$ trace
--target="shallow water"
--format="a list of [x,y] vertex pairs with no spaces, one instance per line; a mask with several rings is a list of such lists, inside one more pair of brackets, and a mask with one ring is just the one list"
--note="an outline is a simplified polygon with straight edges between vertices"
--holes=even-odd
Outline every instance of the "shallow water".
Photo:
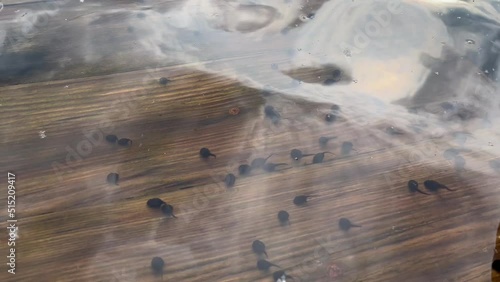
[[[500,52],[500,1],[409,0],[405,1],[295,1],[229,1],[215,0],[97,2],[88,0],[45,2],[18,5],[6,0],[0,13],[0,106],[7,108],[2,116],[2,169],[30,173],[30,182],[22,196],[20,206],[29,219],[24,230],[28,246],[56,247],[48,238],[61,236],[70,253],[84,250],[84,257],[64,270],[81,276],[81,281],[92,281],[96,272],[105,280],[134,281],[152,279],[143,264],[117,266],[125,251],[141,258],[161,249],[161,254],[170,254],[171,272],[164,277],[178,281],[254,281],[268,277],[251,271],[243,246],[256,229],[268,240],[275,263],[288,269],[301,281],[336,281],[330,274],[300,271],[307,260],[313,261],[308,269],[325,268],[331,256],[341,257],[345,281],[386,281],[395,278],[399,267],[417,281],[442,281],[453,278],[471,281],[480,276],[454,277],[456,270],[488,272],[494,237],[498,221],[488,222],[499,209],[495,189],[500,169],[498,138],[500,134],[499,56]],[[288,152],[292,147],[316,153],[319,136],[336,136],[325,149],[334,151],[336,157],[326,156],[325,167],[308,172],[297,164],[286,168],[280,176],[240,181],[243,189],[229,196],[219,187],[207,208],[191,200],[230,171],[236,172],[239,164],[275,153],[274,162],[290,162]],[[112,155],[101,145],[66,176],[53,169],[55,162],[68,164],[67,148],[82,140],[82,129],[93,130],[103,120],[114,120],[117,132],[134,140],[131,151]],[[410,201],[402,195],[378,197],[363,190],[374,185],[382,190],[396,190],[415,175],[442,176],[466,192],[437,200]],[[317,192],[323,196],[324,207],[313,206],[293,219],[288,232],[268,227],[267,213],[289,206],[281,204],[284,186],[295,193]],[[161,195],[175,200],[179,208],[177,225],[152,220],[141,209],[144,198]],[[367,231],[353,240],[333,232],[328,200],[336,201],[336,213],[356,218]],[[93,178],[100,171],[121,171],[123,191],[106,186]],[[208,143],[217,150],[217,160],[205,167],[189,155]],[[459,259],[442,268],[431,253],[432,246]],[[457,253],[458,244],[448,247],[432,233],[475,250],[462,259]],[[420,271],[411,268],[412,255],[428,258],[433,266]],[[83,239],[90,247],[80,248],[70,243],[74,230],[89,232]],[[394,268],[363,263],[390,253]],[[54,268],[67,259],[64,250],[59,250],[44,263]],[[282,118],[275,125],[264,115],[264,105],[272,105]],[[315,249],[306,244],[312,237],[327,244],[319,260]],[[396,235],[386,240],[383,234],[407,231],[414,236],[405,241]],[[355,151],[349,156],[342,156],[341,143],[353,142]],[[339,105],[334,123],[324,122],[333,104]],[[165,89],[157,87],[159,75],[172,75]],[[45,253],[25,253],[34,266]],[[295,250],[281,245],[299,237]],[[377,253],[375,249],[401,244],[405,246]],[[139,210],[137,223],[124,211]],[[187,236],[166,236],[171,231],[186,232]],[[397,258],[404,250],[410,252],[401,263]],[[25,282],[37,274],[24,274]],[[429,243],[417,241],[429,235]],[[66,280],[56,273],[50,278]],[[336,244],[326,234],[335,234]],[[372,222],[384,224],[379,230]],[[122,117],[114,111],[126,110]],[[382,174],[385,182],[374,179]]]

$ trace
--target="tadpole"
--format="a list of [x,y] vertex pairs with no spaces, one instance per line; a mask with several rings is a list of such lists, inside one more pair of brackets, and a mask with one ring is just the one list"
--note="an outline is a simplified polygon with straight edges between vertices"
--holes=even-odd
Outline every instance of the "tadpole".
[[158,198],[152,198],[147,201],[147,206],[151,208],[161,208],[162,205],[167,204],[164,201]]
[[128,146],[132,145],[132,140],[131,140],[127,138],[122,138],[118,140],[117,143],[118,145],[123,146]]
[[259,259],[257,262],[257,268],[262,271],[268,271],[272,266],[280,268],[279,266],[272,263],[268,261],[263,259]]
[[284,210],[280,210],[278,213],[278,219],[282,224],[290,222],[289,221],[289,214],[288,212]]
[[266,251],[266,247],[265,245],[262,241],[258,240],[254,240],[252,244],[252,250],[258,255],[264,254],[267,258],[268,256]]
[[323,136],[319,138],[318,141],[321,146],[323,146],[327,145],[327,144],[329,141],[330,140],[337,138],[336,136],[328,137],[323,137]]
[[164,85],[166,85],[171,81],[169,80],[165,77],[161,77],[159,80],[159,84]]
[[273,172],[275,171],[277,166],[283,165],[287,165],[287,163],[266,163],[265,165],[264,163],[263,169],[264,171],[269,172]]
[[165,263],[163,259],[159,257],[153,257],[153,259],[151,261],[151,267],[155,275],[161,275],[163,281],[163,269],[165,265]]
[[344,142],[343,142],[341,146],[341,151],[342,155],[346,155],[350,154],[352,150],[356,151],[357,150],[353,149],[353,143],[348,141]]
[[108,174],[107,178],[107,182],[111,184],[118,185],[119,177],[120,176],[116,173],[111,173],[109,174]]
[[115,135],[107,135],[105,138],[107,142],[115,144],[118,140],[118,137]]
[[334,122],[336,119],[336,115],[333,113],[329,113],[325,115],[325,121],[328,122]]
[[211,151],[207,148],[201,148],[199,152],[200,156],[205,159],[210,158],[208,157],[213,156],[215,159],[216,157],[216,155],[211,153]]
[[252,169],[253,168],[249,165],[247,164],[243,164],[238,167],[238,171],[240,175],[246,175],[250,174],[250,173]]
[[422,191],[418,188],[418,182],[414,180],[409,180],[408,183],[408,187],[410,192],[413,193],[417,192],[422,194],[429,195],[429,194]]
[[227,174],[224,180],[225,185],[229,188],[234,186],[236,178],[234,174],[230,173],[228,174]]
[[451,191],[456,191],[453,189],[451,189],[444,185],[436,181],[432,180],[426,180],[425,182],[424,180],[424,185],[427,189],[428,190],[432,192],[436,192],[440,189],[445,189]]
[[322,163],[324,159],[326,153],[328,153],[334,155],[336,154],[329,152],[321,152],[316,154],[315,154],[312,161],[313,164]]
[[301,150],[297,149],[292,149],[290,153],[291,158],[295,160],[299,160],[303,157],[307,156],[311,156],[314,154],[303,154]]
[[280,270],[273,273],[273,282],[285,282],[287,278],[288,279],[295,279],[292,276],[286,275],[285,271],[281,270]]
[[333,79],[337,81],[341,80],[342,75],[342,71],[339,69],[335,69],[332,73],[332,75]]
[[264,158],[258,158],[254,159],[251,163],[251,167],[254,168],[260,168],[264,166],[264,165],[270,157],[274,155],[275,154],[270,154],[268,157]]
[[352,223],[351,222],[349,219],[345,218],[341,218],[339,221],[339,226],[342,230],[347,231],[352,227],[361,227],[360,225],[356,225]]
[[174,210],[173,206],[165,203],[161,206],[161,210],[165,215],[170,216],[174,218],[178,218],[174,215],[173,210]]
[[273,106],[269,105],[267,106],[265,106],[264,111],[266,117],[270,119],[273,123],[277,123],[281,119],[281,115],[280,114]]
[[316,197],[313,195],[299,195],[294,198],[293,203],[298,206],[303,205],[306,203],[307,203],[308,199],[312,197]]

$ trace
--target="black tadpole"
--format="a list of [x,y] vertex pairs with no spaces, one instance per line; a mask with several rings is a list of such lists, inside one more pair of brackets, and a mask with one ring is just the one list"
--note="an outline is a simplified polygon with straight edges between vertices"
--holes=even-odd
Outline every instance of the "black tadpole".
[[310,195],[298,195],[300,196],[296,196],[293,201],[294,204],[299,206],[304,204],[307,203],[308,199],[316,196]]
[[338,69],[336,69],[332,72],[332,76],[334,80],[339,81],[342,77],[342,71]]
[[440,189],[445,189],[451,191],[456,191],[453,189],[451,189],[444,185],[436,181],[432,180],[427,180],[423,182],[426,189],[432,192],[436,192]]
[[311,156],[314,154],[303,154],[301,150],[297,149],[292,149],[290,153],[291,158],[295,160],[299,160],[303,157],[307,156]]
[[174,218],[178,218],[174,215],[173,210],[174,210],[173,206],[165,203],[161,206],[161,210],[165,215],[170,216]]
[[224,180],[225,185],[229,188],[234,186],[236,178],[234,174],[230,173],[228,174],[227,174]]
[[165,263],[163,259],[159,257],[153,257],[153,258],[151,261],[151,267],[155,275],[161,275],[163,281],[163,269],[165,265]]
[[341,218],[339,221],[339,226],[342,230],[347,231],[352,227],[362,227],[359,225],[352,224],[350,220],[346,218]]
[[162,77],[159,79],[159,83],[162,85],[166,85],[171,81],[166,78],[166,77]]
[[287,211],[283,210],[279,211],[277,216],[279,221],[282,223],[288,223],[289,221],[289,213]]
[[275,154],[270,154],[268,157],[264,158],[258,158],[254,159],[251,163],[251,167],[254,168],[259,168],[263,167],[269,158]]
[[280,270],[273,273],[273,282],[285,282],[287,278],[288,279],[293,279],[293,277],[288,275],[286,275],[285,271],[281,270]]
[[212,157],[216,158],[216,155],[211,153],[209,149],[207,148],[201,148],[199,152],[199,153],[201,157],[206,159],[210,157],[210,156],[214,156]]
[[328,122],[334,122],[336,119],[336,115],[333,113],[329,113],[325,115],[325,121]]
[[115,144],[113,143],[116,143],[118,141],[118,137],[115,135],[107,135],[105,138],[107,142]]
[[265,165],[264,163],[263,169],[264,171],[269,172],[273,172],[275,171],[277,166],[284,165],[289,165],[286,163],[266,163]]
[[265,244],[262,241],[258,240],[254,240],[252,244],[252,250],[258,255],[264,254],[267,258],[268,256],[266,250]]
[[316,154],[315,154],[312,161],[313,164],[322,163],[324,159],[326,153],[328,153],[334,155],[336,155],[330,152],[321,152]]
[[164,201],[158,198],[152,198],[147,201],[147,206],[150,208],[161,208],[162,205],[167,204]]
[[409,190],[411,193],[415,193],[417,192],[422,194],[429,195],[428,193],[424,192],[418,188],[418,182],[414,180],[409,180],[408,182],[408,186]]
[[111,173],[109,174],[108,174],[107,178],[107,182],[111,184],[118,185],[119,177],[120,176],[116,173]]
[[253,168],[249,165],[247,164],[243,164],[238,167],[238,171],[240,175],[249,175],[252,169]]
[[279,266],[272,263],[268,261],[263,259],[259,259],[257,262],[257,268],[262,271],[268,271],[272,266],[280,268]]
[[321,146],[325,146],[330,140],[337,138],[338,137],[332,136],[334,137],[320,137],[318,140],[318,141]]
[[132,144],[132,140],[131,140],[127,138],[122,138],[118,140],[117,143],[118,145],[123,146],[131,146]]

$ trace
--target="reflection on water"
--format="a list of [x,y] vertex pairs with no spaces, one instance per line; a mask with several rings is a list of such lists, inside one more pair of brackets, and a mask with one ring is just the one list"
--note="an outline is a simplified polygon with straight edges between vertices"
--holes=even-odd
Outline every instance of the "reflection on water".
[[[344,132],[325,133],[317,142],[324,148],[335,149],[345,156],[366,153],[360,144],[375,150],[406,144],[410,150],[414,141],[437,140],[431,149],[410,154],[408,163],[424,164],[434,169],[434,164],[426,162],[424,158],[438,154],[448,160],[458,173],[477,170],[484,174],[498,174],[500,167],[498,139],[500,132],[499,58],[500,50],[500,3],[496,1],[435,1],[425,0],[391,1],[387,0],[369,1],[261,1],[186,0],[177,2],[145,1],[126,1],[119,3],[80,1],[43,2],[29,5],[32,10],[17,10],[16,6],[8,5],[0,12],[0,63],[0,85],[17,84],[156,68],[178,64],[220,77],[233,78],[245,86],[260,90],[265,102],[258,117],[244,120],[253,128],[242,141],[245,147],[277,149],[266,134],[293,139],[297,147],[311,143],[309,136],[317,136],[321,124],[341,122],[348,124],[341,130],[362,129],[371,140],[346,140],[340,135]],[[217,247],[224,244],[216,237],[208,243],[201,241],[198,247]],[[228,112],[231,116],[247,114],[245,108],[231,107]],[[360,178],[362,169],[343,172],[345,177]],[[205,126],[219,122],[219,118],[199,120],[199,125]],[[191,255],[186,238],[179,238],[179,246]],[[303,106],[281,97],[277,93],[305,101]],[[322,155],[313,157],[318,163],[328,162],[330,156]],[[330,266],[330,276],[338,275],[339,267],[335,263]],[[95,256],[95,269],[103,258],[108,259],[104,253]],[[226,185],[234,186],[234,178],[225,179]],[[168,87],[172,81],[168,79],[162,82],[162,87]],[[177,246],[162,246],[174,252]],[[259,152],[264,158],[273,152]],[[269,170],[275,170],[270,162]]]
[[[51,11],[25,14],[10,8],[12,23],[4,22],[5,43],[1,58],[2,80],[8,83],[25,76],[37,75],[46,78],[59,77],[83,63],[89,66],[80,73],[91,75],[108,62],[115,62],[112,69],[101,68],[109,72],[139,63],[161,65],[177,62],[189,64],[202,70],[235,78],[252,87],[273,89],[278,92],[315,101],[341,104],[347,113],[351,111],[379,119],[391,119],[392,123],[408,123],[401,126],[425,122],[436,127],[447,126],[429,116],[410,114],[403,107],[440,115],[444,113],[438,105],[445,102],[454,105],[452,111],[445,110],[445,119],[469,120],[473,117],[482,119],[483,123],[462,129],[470,131],[480,130],[486,126],[494,127],[498,108],[497,91],[500,39],[498,2],[436,1],[309,1],[303,4],[299,1],[251,2],[190,0],[176,5],[163,5],[153,2],[138,3],[136,11],[90,2],[32,6]],[[265,54],[267,64],[249,65],[242,59]],[[110,35],[104,27],[111,27],[116,22],[127,23],[128,28]],[[348,75],[337,82],[331,66],[336,66]],[[131,49],[133,55],[142,56],[140,61],[130,54],[126,65],[118,56]],[[73,42],[56,51],[49,47],[62,40]],[[26,18],[33,22],[37,15],[42,24],[30,31]],[[289,24],[301,18],[300,24]],[[54,20],[64,18],[64,24]],[[23,40],[27,33],[31,40]],[[302,19],[307,10],[307,20]],[[237,58],[229,61],[221,58]]]
[[[253,87],[273,89],[278,92],[312,101],[341,104],[347,120],[365,125],[369,121],[375,124],[380,121],[402,128],[409,134],[426,134],[432,137],[450,132],[465,131],[476,139],[468,145],[498,153],[496,147],[487,147],[487,142],[496,138],[499,132],[497,122],[500,104],[498,89],[498,55],[500,51],[499,2],[433,1],[331,1],[311,4],[289,1],[270,3],[261,1],[245,2],[190,0],[180,7],[161,13],[154,10],[147,11],[145,19],[133,19],[131,23],[137,31],[138,41],[148,50],[164,60],[179,60],[185,63],[210,62],[198,65],[200,69],[235,78]],[[241,57],[260,50],[269,52],[268,64],[250,66],[243,60],[218,60],[225,56]],[[290,21],[303,17],[304,6],[315,6],[314,16],[295,26],[290,26]],[[336,83],[333,65],[349,75]],[[443,102],[450,106],[442,108]]]

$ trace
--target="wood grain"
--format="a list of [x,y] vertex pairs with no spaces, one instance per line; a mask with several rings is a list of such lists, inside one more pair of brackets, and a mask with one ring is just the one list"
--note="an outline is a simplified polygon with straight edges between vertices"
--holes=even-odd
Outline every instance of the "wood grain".
[[[498,250],[499,177],[491,175],[490,155],[477,153],[463,154],[473,168],[460,173],[437,151],[444,140],[421,137],[397,136],[389,143],[381,124],[358,125],[352,116],[341,112],[339,120],[332,124],[324,122],[323,117],[331,106],[288,98],[280,94],[247,87],[234,80],[205,73],[186,65],[85,76],[75,75],[64,80],[39,81],[1,87],[0,131],[2,138],[0,167],[3,175],[10,171],[17,175],[16,207],[19,229],[16,276],[12,276],[2,269],[0,281],[161,281],[150,270],[151,257],[160,256],[166,261],[164,281],[271,281],[271,273],[260,273],[255,266],[257,258],[251,249],[252,241],[258,239],[266,243],[270,261],[281,266],[297,281],[467,281],[500,281],[498,274],[491,272],[492,255]],[[223,187],[225,173],[237,173],[238,165],[275,153],[270,162],[291,164],[276,172],[253,171],[249,177],[237,177],[234,189]],[[409,179],[418,180],[435,179],[458,191],[443,191],[436,195],[409,194],[406,185]],[[308,153],[332,150],[337,156],[328,156],[323,164],[308,165],[310,158],[294,164],[288,155],[293,147]],[[146,200],[160,197],[174,206],[177,219],[167,218],[146,207]],[[114,134],[134,140],[131,148],[122,148],[103,141],[105,134]],[[263,107],[268,104],[274,105],[285,119],[275,125],[264,117]],[[338,228],[338,220],[344,216],[363,227],[344,232]],[[292,198],[301,194],[319,195],[304,207],[293,206]],[[291,214],[290,226],[281,226],[276,218],[278,210],[286,210]],[[352,141],[357,152],[341,157],[340,146],[343,141]],[[207,147],[217,155],[217,159],[201,160],[198,155],[200,147]],[[106,175],[112,171],[120,174],[119,186],[106,184]],[[318,146],[318,137],[337,135],[325,149]],[[329,278],[329,270],[333,263],[344,273],[339,279]],[[269,59],[230,58],[252,64],[269,64]],[[7,254],[6,236],[1,236],[1,254]],[[1,228],[5,231],[6,209],[0,211]],[[172,82],[165,86],[158,84],[158,77],[168,77]],[[306,70],[300,76],[317,77],[317,70]],[[230,115],[229,110],[239,107],[239,115]],[[7,193],[1,193],[0,202],[5,203]],[[45,138],[38,136],[44,130]]]

